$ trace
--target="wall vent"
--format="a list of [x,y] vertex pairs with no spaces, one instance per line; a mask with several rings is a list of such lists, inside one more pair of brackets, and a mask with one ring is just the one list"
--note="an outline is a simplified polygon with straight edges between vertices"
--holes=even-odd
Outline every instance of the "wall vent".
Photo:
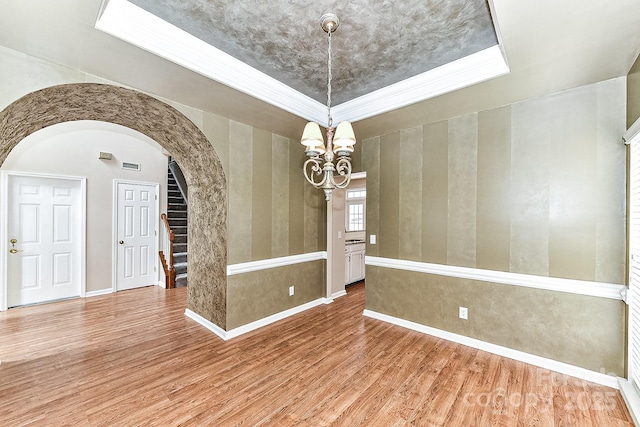
[[140,171],[140,164],[133,163],[127,162],[122,162],[122,169]]

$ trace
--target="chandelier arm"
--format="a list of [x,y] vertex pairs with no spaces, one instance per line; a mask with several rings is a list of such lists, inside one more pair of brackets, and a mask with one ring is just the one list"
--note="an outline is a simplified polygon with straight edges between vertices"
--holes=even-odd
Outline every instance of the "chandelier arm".
[[[351,180],[352,166],[350,159],[347,157],[340,157],[336,163],[335,168],[337,174],[331,176],[331,181],[335,188],[344,188],[348,186]],[[340,177],[343,179],[336,182],[336,177]]]
[[[317,188],[325,185],[326,181],[326,177],[324,173],[321,164],[321,159],[317,157],[313,157],[306,160],[303,166],[303,173],[308,182]],[[319,176],[323,178],[317,182],[315,178]]]

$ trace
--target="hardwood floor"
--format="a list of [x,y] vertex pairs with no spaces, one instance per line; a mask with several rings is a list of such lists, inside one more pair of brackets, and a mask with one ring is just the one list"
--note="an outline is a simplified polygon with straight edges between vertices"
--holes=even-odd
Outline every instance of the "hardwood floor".
[[0,426],[137,426],[142,425],[183,426],[406,426],[633,426],[632,421],[618,391],[361,316],[364,306],[364,285],[356,285],[332,304],[320,306],[248,334],[225,342],[184,315],[186,288],[167,290],[151,287],[97,297],[15,309],[0,313]]

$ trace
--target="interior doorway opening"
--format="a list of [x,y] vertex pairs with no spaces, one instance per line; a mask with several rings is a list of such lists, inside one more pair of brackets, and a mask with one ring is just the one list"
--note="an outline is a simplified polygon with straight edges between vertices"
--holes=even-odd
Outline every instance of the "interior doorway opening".
[[19,142],[32,133],[59,123],[82,120],[94,120],[113,123],[138,131],[156,141],[179,161],[184,168],[183,172],[192,192],[189,210],[197,214],[190,215],[190,228],[208,231],[204,233],[193,233],[190,254],[194,267],[190,269],[187,308],[220,327],[226,329],[227,247],[226,208],[227,204],[226,180],[222,165],[211,144],[195,124],[174,108],[152,97],[133,90],[102,84],[82,83],[54,86],[33,92],[19,99],[0,112],[0,164],[4,163],[8,155]]

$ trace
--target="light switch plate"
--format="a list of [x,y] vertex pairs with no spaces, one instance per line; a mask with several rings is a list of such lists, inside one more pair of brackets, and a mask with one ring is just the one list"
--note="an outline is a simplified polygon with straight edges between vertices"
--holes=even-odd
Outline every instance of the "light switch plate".
[[376,244],[376,235],[372,235],[374,234],[370,235],[370,244]]

